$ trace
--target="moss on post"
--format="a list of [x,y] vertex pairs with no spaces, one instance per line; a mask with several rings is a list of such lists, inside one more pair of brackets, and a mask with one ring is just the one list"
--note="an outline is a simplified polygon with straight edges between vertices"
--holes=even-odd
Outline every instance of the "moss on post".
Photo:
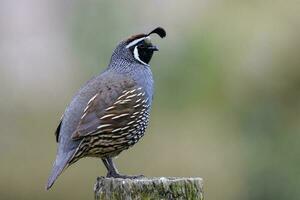
[[126,179],[98,177],[94,188],[95,196],[95,200],[150,200],[161,199],[165,200],[182,199],[203,200],[203,180],[200,178],[180,178],[172,177],[150,178],[130,179]]

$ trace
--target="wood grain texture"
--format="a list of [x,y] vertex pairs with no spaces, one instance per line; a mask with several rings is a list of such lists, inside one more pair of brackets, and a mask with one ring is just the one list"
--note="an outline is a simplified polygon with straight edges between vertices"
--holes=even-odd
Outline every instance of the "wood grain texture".
[[102,177],[98,177],[96,183],[94,187],[95,196],[95,200],[153,200],[157,199],[162,200],[171,200],[176,199],[183,200],[185,199],[202,200],[204,199],[203,192],[203,182],[202,178],[190,178],[164,177],[152,178],[130,179],[119,179]]

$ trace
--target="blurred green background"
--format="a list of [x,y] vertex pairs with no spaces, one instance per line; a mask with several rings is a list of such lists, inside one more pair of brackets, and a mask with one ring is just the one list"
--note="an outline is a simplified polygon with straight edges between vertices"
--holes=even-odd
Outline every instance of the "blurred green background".
[[46,192],[44,187],[52,166],[56,151],[54,132],[60,117],[73,95],[84,82],[105,68],[115,47],[119,41],[135,33],[147,32],[158,26],[165,27],[168,36],[162,40],[154,36],[152,41],[160,47],[160,52],[154,55],[151,64],[155,79],[155,98],[149,128],[146,135],[136,146],[120,155],[116,162],[121,172],[129,174],[144,174],[148,176],[198,176],[204,179],[205,199],[242,200],[263,200],[300,199],[300,38],[300,2],[296,0],[277,1],[263,0],[244,1],[240,0],[135,1],[67,0],[63,1],[37,0],[2,0],[0,4],[0,83],[1,87],[0,110],[0,199],[50,199],[93,199],[93,185],[97,176],[105,175],[106,171],[99,159],[83,159],[63,173],[50,191]]

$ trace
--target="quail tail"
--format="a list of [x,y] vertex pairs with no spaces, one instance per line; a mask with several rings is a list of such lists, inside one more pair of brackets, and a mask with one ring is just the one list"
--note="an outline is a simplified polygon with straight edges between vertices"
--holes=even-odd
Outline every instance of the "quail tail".
[[46,186],[46,190],[49,190],[52,186],[58,177],[66,167],[68,163],[68,162],[72,156],[74,152],[73,151],[71,152],[66,153],[66,155],[57,155],[56,159],[53,165],[52,171],[48,179],[47,185]]

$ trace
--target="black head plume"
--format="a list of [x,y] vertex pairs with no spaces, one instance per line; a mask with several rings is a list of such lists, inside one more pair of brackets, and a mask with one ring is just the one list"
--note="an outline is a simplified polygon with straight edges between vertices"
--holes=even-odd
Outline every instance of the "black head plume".
[[158,35],[162,38],[163,38],[167,35],[166,34],[165,30],[161,27],[158,27],[156,28],[146,35],[148,36],[154,33]]

